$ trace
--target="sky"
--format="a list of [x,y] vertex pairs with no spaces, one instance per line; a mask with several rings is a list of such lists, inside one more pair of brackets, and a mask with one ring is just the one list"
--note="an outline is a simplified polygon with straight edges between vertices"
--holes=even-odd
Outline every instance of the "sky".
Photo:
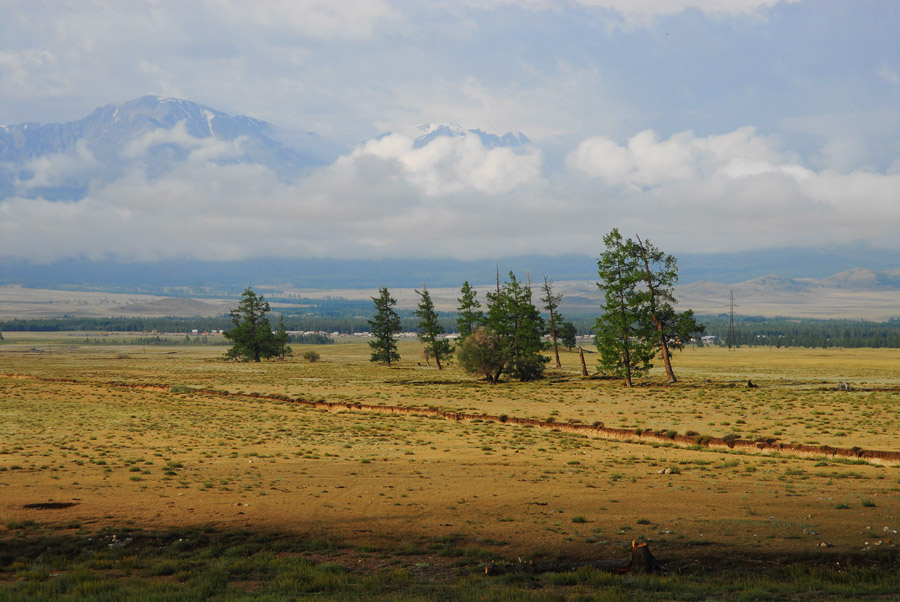
[[[99,182],[77,203],[13,197],[0,199],[0,256],[45,262],[68,257],[150,260],[186,257],[209,260],[268,257],[444,257],[478,259],[527,254],[600,254],[603,235],[614,227],[649,239],[668,252],[713,253],[798,246],[864,245],[900,251],[900,4],[893,0],[262,0],[153,1],[129,0],[0,0],[0,123],[75,121],[100,106],[152,94],[188,99],[234,115],[250,115],[291,131],[313,131],[346,149],[333,163],[285,180],[261,165],[221,165],[222,145],[192,139],[190,160],[163,180],[134,169],[113,182]],[[413,145],[418,125],[449,122],[498,134],[522,131],[534,144],[519,150],[485,148],[475,136],[437,140],[420,149]],[[83,148],[81,156],[52,158],[35,167],[48,178],[94,160]]]

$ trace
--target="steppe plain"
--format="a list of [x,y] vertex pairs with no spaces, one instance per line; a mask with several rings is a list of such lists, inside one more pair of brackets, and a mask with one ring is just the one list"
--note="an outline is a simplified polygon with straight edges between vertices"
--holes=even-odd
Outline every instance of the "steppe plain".
[[[142,577],[179,583],[177,571],[143,574],[138,544],[154,533],[180,534],[173,542],[243,533],[296,542],[319,542],[296,553],[311,562],[325,562],[347,575],[402,575],[403,585],[374,592],[391,596],[420,580],[445,587],[462,579],[491,599],[550,599],[583,596],[689,599],[717,598],[717,590],[748,576],[807,567],[788,591],[762,587],[766,599],[818,594],[886,597],[896,589],[900,467],[822,457],[758,454],[586,436],[552,427],[569,423],[758,439],[849,448],[900,450],[900,350],[686,349],[675,357],[680,383],[668,386],[656,370],[631,390],[596,375],[582,379],[577,353],[562,352],[563,366],[536,383],[505,382],[493,387],[465,375],[453,364],[441,372],[425,364],[418,342],[401,343],[402,362],[391,368],[370,364],[365,342],[320,346],[321,361],[311,364],[298,357],[257,364],[223,362],[223,346],[142,346],[128,343],[132,335],[111,335],[104,345],[83,345],[85,333],[9,334],[0,349],[0,519],[0,581],[12,600],[29,591],[21,582],[52,582],[53,567],[36,574],[28,543],[64,538],[74,550],[98,545],[113,558],[100,573],[106,581]],[[610,582],[591,577],[500,582],[477,576],[488,562],[586,561],[627,556],[633,541],[647,542],[670,576],[655,581]],[[552,424],[540,428],[486,419],[448,420],[416,409],[539,419]],[[266,579],[232,577],[224,586],[234,595],[256,596]],[[304,403],[318,401],[410,408],[408,412],[353,409],[323,410]],[[721,580],[707,589],[663,584],[693,575]],[[308,590],[335,596],[369,595],[347,586],[340,590]],[[851,588],[840,575],[856,574]]]

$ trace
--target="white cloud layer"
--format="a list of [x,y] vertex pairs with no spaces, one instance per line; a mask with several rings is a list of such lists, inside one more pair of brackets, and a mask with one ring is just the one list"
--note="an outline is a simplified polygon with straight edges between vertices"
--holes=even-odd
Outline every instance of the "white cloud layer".
[[[47,155],[25,165],[32,177],[13,182],[17,191],[0,199],[0,256],[48,260],[66,256],[227,259],[264,256],[449,256],[473,258],[529,253],[596,253],[603,233],[614,227],[648,236],[672,252],[732,250],[863,241],[898,249],[900,193],[900,61],[897,51],[900,11],[878,0],[848,3],[807,0],[481,0],[422,2],[391,0],[201,0],[195,3],[140,0],[6,0],[0,22],[0,123],[73,121],[106,104],[154,94],[186,98],[232,114],[250,115],[296,131],[312,131],[350,150],[332,164],[290,180],[259,165],[234,164],[246,143],[193,138],[183,127],[147,133],[126,150],[134,168],[110,180],[109,168],[83,145],[73,155]],[[522,131],[537,144],[519,151],[485,148],[476,137],[439,139],[420,149],[405,134],[421,122],[455,122],[492,132]],[[97,174],[81,202],[54,202],[32,196],[85,174]],[[164,175],[145,171],[143,157],[163,143],[182,148],[186,160]]]
[[[731,251],[765,246],[816,245],[864,241],[873,245],[894,246],[900,215],[900,172],[812,170],[749,127],[702,138],[685,131],[664,139],[652,131],[639,132],[622,143],[606,138],[585,139],[568,155],[565,168],[547,173],[539,149],[487,149],[475,135],[437,139],[418,149],[403,135],[391,135],[361,144],[329,166],[287,184],[262,165],[221,165],[218,143],[196,139],[180,131],[148,134],[155,142],[178,143],[191,150],[188,160],[160,179],[135,169],[110,184],[95,183],[85,200],[66,203],[16,197],[0,201],[0,256],[47,261],[69,256],[151,260],[167,258],[236,259],[266,256],[303,257],[314,256],[353,257],[403,256],[476,258],[527,253],[597,253],[602,234],[614,226],[649,237],[673,251]],[[72,158],[56,156],[43,160],[43,174],[65,173]]]

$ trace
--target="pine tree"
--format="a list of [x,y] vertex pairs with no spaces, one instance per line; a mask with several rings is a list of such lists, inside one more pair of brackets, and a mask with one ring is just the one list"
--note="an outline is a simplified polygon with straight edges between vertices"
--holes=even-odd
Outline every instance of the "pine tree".
[[485,322],[488,329],[497,335],[501,344],[505,348],[509,363],[504,370],[521,381],[529,381],[542,378],[544,369],[544,365],[548,360],[540,353],[544,348],[542,337],[546,331],[544,321],[539,311],[532,303],[532,293],[530,284],[520,284],[513,272],[509,272],[509,281],[500,286],[498,282],[496,293],[488,293],[488,311]]
[[439,320],[427,288],[423,284],[423,291],[415,291],[420,297],[420,302],[415,314],[419,319],[418,328],[420,332],[419,337],[426,345],[425,352],[435,359],[437,368],[442,371],[441,359],[449,356],[453,350],[450,342],[440,337],[444,333],[444,329]]
[[653,325],[648,315],[647,295],[640,286],[642,282],[642,266],[634,243],[630,240],[624,241],[616,228],[603,238],[606,248],[598,260],[598,287],[605,292],[605,311],[597,320],[594,328],[596,345],[600,354],[600,370],[623,378],[626,386],[633,386],[632,376],[648,371],[655,353],[655,339]]
[[575,326],[572,322],[564,322],[559,329],[559,334],[562,344],[570,351],[575,347],[577,343],[576,339],[577,335],[577,330]]
[[457,310],[457,327],[460,335],[460,339],[464,340],[468,336],[484,323],[484,315],[481,309],[481,305],[477,298],[477,291],[471,287],[466,280],[462,286],[460,291],[461,297],[456,300],[460,303]]
[[269,359],[277,354],[275,338],[267,315],[270,310],[270,306],[263,296],[257,296],[249,286],[244,292],[237,309],[232,310],[230,314],[233,326],[230,330],[224,333],[224,337],[232,341],[232,346],[226,354],[227,358],[258,362],[262,359]]
[[389,366],[400,359],[395,335],[401,333],[401,323],[399,317],[393,309],[397,301],[391,297],[386,287],[380,287],[379,296],[372,298],[376,312],[372,319],[368,321],[374,339],[368,343],[372,350],[370,361],[383,363]]

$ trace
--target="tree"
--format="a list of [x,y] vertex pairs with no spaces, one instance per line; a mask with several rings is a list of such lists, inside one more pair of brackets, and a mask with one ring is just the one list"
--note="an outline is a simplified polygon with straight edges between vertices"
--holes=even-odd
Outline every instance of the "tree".
[[494,332],[484,327],[480,327],[459,343],[456,355],[458,363],[467,373],[483,375],[490,384],[496,384],[509,359],[506,347],[501,341],[499,336]]
[[677,382],[671,361],[671,348],[674,343],[678,349],[683,348],[682,341],[692,333],[701,331],[705,328],[694,320],[692,310],[679,315],[673,308],[674,300],[673,288],[678,279],[677,260],[671,255],[665,254],[648,241],[643,241],[636,235],[637,243],[632,246],[638,252],[643,268],[640,273],[647,295],[647,312],[658,334],[658,348],[662,357],[669,383]]
[[399,317],[393,309],[397,301],[391,297],[386,287],[380,287],[379,296],[372,298],[376,312],[372,320],[367,320],[374,339],[368,342],[372,350],[370,361],[383,363],[389,366],[400,358],[397,348],[397,340],[393,337],[401,332],[401,323]]
[[457,326],[461,339],[464,339],[471,334],[480,326],[484,323],[484,315],[481,309],[481,305],[477,298],[477,291],[470,287],[468,281],[464,281],[460,291],[461,297],[456,300],[460,303],[457,310]]
[[419,337],[426,345],[425,352],[435,359],[437,368],[441,370],[441,358],[449,356],[453,350],[450,342],[440,337],[444,332],[443,326],[439,323],[438,316],[427,288],[423,285],[423,291],[415,291],[420,297],[420,302],[417,309],[414,313],[419,319],[418,328],[420,332]]
[[278,329],[275,334],[275,353],[283,360],[288,356],[292,354],[292,349],[288,344],[289,340],[289,336],[286,330],[283,315],[279,315],[279,320]]
[[237,309],[232,310],[230,314],[233,326],[230,330],[224,333],[225,338],[232,341],[232,346],[226,354],[227,358],[258,362],[262,359],[266,359],[277,356],[275,336],[267,316],[270,310],[270,306],[263,296],[257,296],[249,286],[244,292]]
[[553,283],[544,275],[542,289],[545,295],[541,299],[544,303],[544,309],[548,311],[550,320],[549,329],[557,368],[561,368],[558,349],[559,324],[563,319],[561,315],[556,312],[562,299],[562,294],[554,294],[553,289]]
[[680,350],[684,348],[685,343],[690,341],[695,334],[702,334],[705,330],[705,325],[697,322],[692,309],[681,313],[676,312],[670,307],[660,314],[660,320],[662,327],[662,335],[665,340],[669,350]]
[[488,310],[485,322],[488,329],[496,334],[506,350],[508,363],[504,370],[521,381],[530,381],[543,377],[544,365],[548,360],[540,353],[544,348],[542,337],[546,331],[544,321],[539,311],[532,303],[532,293],[530,284],[520,284],[512,271],[508,281],[501,287],[498,279],[496,293],[488,293]]
[[562,324],[559,329],[559,334],[562,344],[570,351],[576,346],[577,342],[576,343],[577,329],[573,323],[567,321]]
[[594,329],[596,345],[600,354],[599,366],[601,371],[623,378],[626,386],[632,386],[632,376],[648,371],[655,353],[652,323],[647,314],[647,294],[640,288],[642,269],[638,253],[632,240],[624,241],[616,228],[603,238],[606,248],[598,260],[598,287],[604,291],[605,301],[604,313],[598,318]]

